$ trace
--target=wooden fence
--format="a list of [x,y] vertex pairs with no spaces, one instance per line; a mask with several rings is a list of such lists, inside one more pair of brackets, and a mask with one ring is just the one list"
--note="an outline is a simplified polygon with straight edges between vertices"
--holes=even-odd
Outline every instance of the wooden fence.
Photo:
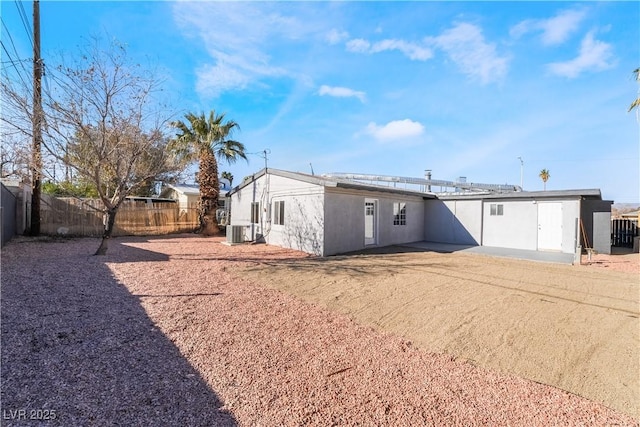
[[[180,209],[177,203],[155,203],[151,205],[142,202],[132,202],[126,201],[119,209],[117,214],[113,232],[113,236],[134,235],[159,235],[194,231],[198,225],[198,217],[196,208]],[[104,228],[104,217],[101,211],[103,205],[101,201],[92,199],[58,198],[43,194],[41,205],[41,233],[51,235],[98,236],[102,235]]]
[[611,226],[611,245],[617,247],[633,247],[634,236],[638,236],[638,226],[637,221],[626,219],[612,219]]

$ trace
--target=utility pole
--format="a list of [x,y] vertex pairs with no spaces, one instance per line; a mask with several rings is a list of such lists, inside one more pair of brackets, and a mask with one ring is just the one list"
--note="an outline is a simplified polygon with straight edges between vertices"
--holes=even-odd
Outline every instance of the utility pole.
[[34,0],[33,5],[33,52],[34,56],[33,61],[33,124],[32,159],[32,193],[30,234],[36,236],[40,234],[40,208],[42,165],[42,155],[41,151],[42,143],[42,87],[41,83],[42,79],[42,61],[40,55],[40,23],[39,0]]

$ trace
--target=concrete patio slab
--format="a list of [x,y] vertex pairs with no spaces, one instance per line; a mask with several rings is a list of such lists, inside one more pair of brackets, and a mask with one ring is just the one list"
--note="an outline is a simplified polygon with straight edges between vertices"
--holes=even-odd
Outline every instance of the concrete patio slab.
[[534,261],[555,263],[568,264],[573,264],[574,260],[574,254],[558,252],[548,252],[529,250],[516,249],[482,246],[460,245],[422,241],[399,245],[397,246],[407,247],[415,249],[445,253],[459,252],[472,253],[497,257],[521,259]]

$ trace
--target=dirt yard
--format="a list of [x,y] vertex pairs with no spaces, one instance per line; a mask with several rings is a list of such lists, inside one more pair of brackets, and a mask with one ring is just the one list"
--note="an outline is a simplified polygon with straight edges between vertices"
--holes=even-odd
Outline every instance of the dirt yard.
[[218,239],[184,236],[115,239],[106,257],[93,257],[97,240],[14,241],[1,250],[2,391],[3,425],[324,425],[638,425],[639,272],[619,272],[597,265],[576,267],[504,260],[472,255],[419,252],[373,253],[321,259],[265,245],[226,246]]
[[480,366],[505,372],[557,387],[602,403],[629,414],[639,416],[640,388],[640,267],[638,254],[613,256],[593,255],[589,263],[585,255],[581,266],[560,265],[456,253],[411,252],[410,248],[390,248],[353,255],[279,262],[256,262],[247,264],[238,274],[349,316],[361,323],[404,337],[426,351],[455,355]]

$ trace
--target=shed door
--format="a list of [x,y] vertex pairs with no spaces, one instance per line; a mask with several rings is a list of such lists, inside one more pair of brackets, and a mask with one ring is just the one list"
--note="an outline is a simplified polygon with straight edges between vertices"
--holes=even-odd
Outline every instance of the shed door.
[[562,248],[562,203],[538,203],[538,250],[555,250],[560,251]]
[[377,221],[376,217],[377,205],[377,200],[371,199],[365,199],[364,211],[365,229],[365,245],[376,245],[376,235]]

